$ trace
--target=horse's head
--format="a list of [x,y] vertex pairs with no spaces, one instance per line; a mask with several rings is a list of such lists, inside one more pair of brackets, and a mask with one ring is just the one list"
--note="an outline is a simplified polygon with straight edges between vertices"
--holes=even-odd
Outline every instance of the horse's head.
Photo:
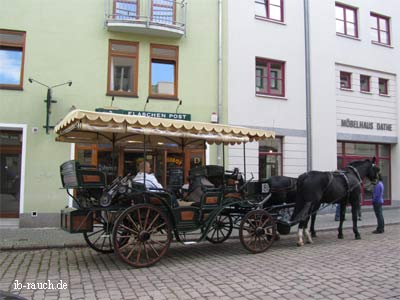
[[378,180],[378,176],[380,169],[376,164],[376,159],[374,156],[371,162],[370,160],[370,165],[367,171],[366,177],[372,182],[376,182]]
[[378,178],[379,171],[380,171],[379,167],[374,163],[376,163],[376,159],[374,156],[372,160],[368,159],[361,161],[353,161],[348,165],[352,166],[357,169],[361,177],[362,178],[366,177],[372,182],[376,182]]

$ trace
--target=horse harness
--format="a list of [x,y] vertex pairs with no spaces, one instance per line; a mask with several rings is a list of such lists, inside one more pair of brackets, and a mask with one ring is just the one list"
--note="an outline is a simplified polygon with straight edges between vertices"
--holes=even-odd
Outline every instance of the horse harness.
[[346,191],[347,189],[346,196],[346,202],[348,202],[350,195],[350,194],[356,186],[360,186],[362,182],[361,176],[356,168],[352,166],[348,166],[347,168],[348,168],[353,172],[357,179],[357,185],[353,187],[350,187],[350,183],[347,175],[345,174],[348,173],[348,172],[341,170],[333,172],[329,172],[329,180],[328,184],[325,189],[323,193],[325,193],[327,189],[328,189],[332,182],[335,174],[336,175],[342,176],[345,182],[346,186]]

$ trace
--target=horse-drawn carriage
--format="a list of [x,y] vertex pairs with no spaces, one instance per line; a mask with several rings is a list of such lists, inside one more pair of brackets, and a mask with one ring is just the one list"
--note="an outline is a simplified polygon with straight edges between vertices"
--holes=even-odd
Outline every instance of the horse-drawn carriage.
[[[131,174],[118,177],[111,183],[107,185],[105,175],[95,167],[82,165],[75,161],[67,161],[60,166],[62,184],[76,204],[74,208],[66,208],[61,211],[61,227],[71,233],[82,233],[88,245],[98,252],[107,253],[115,252],[122,261],[135,267],[147,267],[159,261],[166,253],[174,236],[177,242],[189,244],[207,240],[213,243],[221,243],[230,237],[234,229],[238,230],[241,243],[248,250],[253,253],[265,252],[276,239],[277,231],[284,235],[290,232],[290,226],[301,221],[291,222],[291,212],[295,205],[296,188],[294,178],[279,179],[279,184],[275,183],[273,177],[266,180],[248,180],[236,169],[231,172],[225,170],[224,166],[207,166],[191,169],[189,173],[190,182],[188,195],[176,203],[171,192],[164,190],[148,190],[144,183],[134,182]],[[182,148],[196,144],[214,143],[221,144],[240,144],[274,137],[274,132],[216,124],[172,120],[76,110],[69,113],[55,128],[58,141],[77,143],[110,143],[114,149],[116,144],[132,142],[140,143],[143,147],[143,159],[146,160],[146,153],[148,145],[175,143]]]
[[[174,195],[165,190],[150,191],[141,183],[134,182],[131,174],[117,178],[111,183],[107,185],[105,175],[95,167],[80,164],[75,160],[64,162],[60,167],[62,184],[75,203],[75,208],[66,208],[61,211],[61,227],[71,233],[82,233],[88,245],[97,251],[104,253],[115,252],[122,261],[136,267],[150,266],[160,260],[167,251],[174,236],[177,242],[192,243],[207,240],[213,243],[221,243],[229,238],[234,228],[238,229],[241,242],[245,248],[254,253],[263,252],[271,246],[275,239],[277,228],[276,224],[282,216],[278,214],[284,207],[265,206],[271,196],[267,181],[246,180],[236,168],[233,172],[225,171],[224,166],[207,166],[191,169],[189,173],[190,182],[189,195],[175,205],[173,199]],[[58,141],[70,142],[101,143],[107,142],[113,145],[135,140],[142,142],[144,155],[149,144],[162,143],[167,139],[179,143],[181,147],[195,143],[239,144],[273,137],[273,132],[262,130],[216,124],[175,121],[154,118],[122,115],[75,110],[68,114],[55,129]],[[203,184],[199,178],[205,178],[210,184]],[[198,201],[193,201],[193,192],[197,195]]]

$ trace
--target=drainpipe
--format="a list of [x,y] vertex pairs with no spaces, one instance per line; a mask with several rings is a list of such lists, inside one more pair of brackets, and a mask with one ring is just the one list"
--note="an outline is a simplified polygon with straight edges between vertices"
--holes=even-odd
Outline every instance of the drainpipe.
[[[222,111],[223,107],[222,100],[222,49],[222,0],[218,0],[218,106],[217,111],[218,119],[218,123],[221,123],[222,119]],[[222,165],[221,161],[222,159],[223,144],[217,146],[217,163],[218,165]]]
[[311,118],[311,85],[310,62],[310,44],[309,21],[309,0],[304,0],[304,29],[305,51],[305,64],[306,102],[306,121],[307,143],[307,171],[312,170],[312,141]]

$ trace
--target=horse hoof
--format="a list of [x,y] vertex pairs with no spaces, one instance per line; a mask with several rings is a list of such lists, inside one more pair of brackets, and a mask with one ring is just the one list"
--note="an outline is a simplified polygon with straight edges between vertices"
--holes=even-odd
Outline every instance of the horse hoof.
[[339,234],[338,237],[338,239],[343,239],[344,238],[343,235]]
[[307,244],[313,244],[313,241],[312,240],[310,241],[311,240],[307,241]]
[[304,246],[304,242],[297,242],[297,246],[300,247]]
[[317,236],[315,232],[311,232],[311,237],[316,238],[314,237],[318,237]]
[[356,235],[355,238],[357,240],[361,240],[361,236],[360,235]]

